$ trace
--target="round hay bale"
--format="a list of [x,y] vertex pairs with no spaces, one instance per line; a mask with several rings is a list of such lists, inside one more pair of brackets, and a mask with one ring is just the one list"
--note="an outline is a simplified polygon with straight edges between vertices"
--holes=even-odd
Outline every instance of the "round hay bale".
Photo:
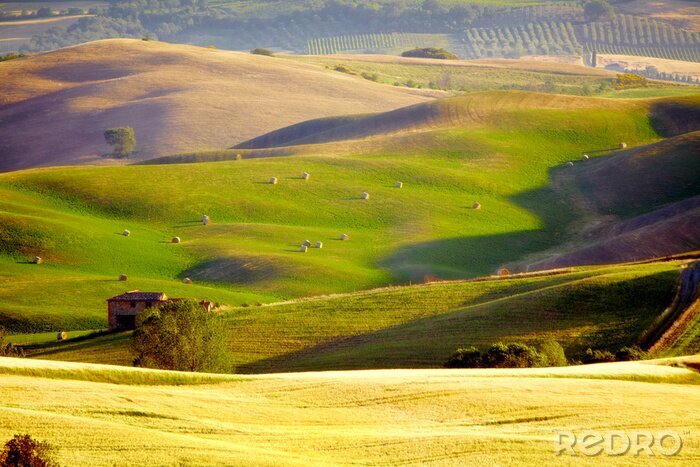
[[68,333],[64,331],[59,331],[57,334],[57,341],[60,341],[68,339]]
[[35,264],[39,265],[43,263],[43,258],[39,257],[40,256],[35,256],[32,261]]
[[203,215],[202,220],[203,225],[209,225],[211,222],[211,220],[208,215]]
[[403,188],[403,182],[397,181],[395,185],[395,187],[401,189],[399,188]]
[[315,245],[316,248],[321,249],[323,248],[323,243],[319,241],[320,242],[316,242]]
[[497,273],[499,277],[500,276],[509,276],[510,274],[510,272],[508,268],[506,267],[502,267],[504,268],[500,268]]
[[625,149],[627,148],[627,144],[625,142],[621,142],[619,145],[619,149]]
[[300,250],[302,253],[306,253],[308,250],[308,246],[306,245],[302,245],[300,249]]
[[574,163],[570,161],[566,163],[566,166],[569,167],[574,167]]
[[123,235],[127,237],[130,236],[131,232],[128,230],[124,230],[123,233]]
[[341,234],[340,239],[340,240],[345,241],[345,240],[349,240],[349,235],[344,233],[345,234]]
[[306,241],[303,241],[302,245],[308,247],[312,246],[311,245],[311,242],[308,240],[304,240]]
[[361,196],[362,199],[364,200],[368,200],[370,197],[369,193],[365,192],[363,192]]
[[474,202],[473,206],[472,204],[472,209],[476,210],[480,210],[482,206],[481,205],[479,202]]
[[581,159],[583,160],[581,161],[587,161],[589,160],[589,156],[587,154],[583,154]]
[[189,277],[185,277],[187,278],[184,278],[182,282],[184,283],[182,284],[191,284],[193,283],[192,279],[189,278]]
[[311,175],[307,172],[303,172],[302,177],[303,180],[309,180],[310,176]]
[[118,279],[120,281],[127,281],[128,279],[127,275],[121,274]]
[[275,185],[278,183],[278,179],[276,177],[272,177],[269,182],[270,184]]
[[181,241],[180,237],[173,237],[171,240],[172,243],[177,244],[181,243]]

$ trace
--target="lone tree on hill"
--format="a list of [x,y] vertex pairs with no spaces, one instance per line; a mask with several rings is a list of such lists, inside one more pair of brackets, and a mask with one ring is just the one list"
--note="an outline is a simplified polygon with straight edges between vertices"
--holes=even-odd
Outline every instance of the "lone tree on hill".
[[173,301],[150,309],[139,316],[136,330],[133,336],[133,347],[137,356],[134,362],[135,366],[182,371],[223,372],[230,370],[227,329],[220,315],[208,311],[198,303],[193,301]]
[[614,15],[614,11],[613,7],[609,4],[608,0],[589,0],[584,3],[584,15],[587,21],[591,22],[596,21],[600,19],[610,17]]
[[126,158],[134,152],[136,143],[133,128],[129,127],[118,127],[114,128],[110,128],[105,131],[104,136],[107,143],[114,147],[113,152],[113,156],[121,158]]

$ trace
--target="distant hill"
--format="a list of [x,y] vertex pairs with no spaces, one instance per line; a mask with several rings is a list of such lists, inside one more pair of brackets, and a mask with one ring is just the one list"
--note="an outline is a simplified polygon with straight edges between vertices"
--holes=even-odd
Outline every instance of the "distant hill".
[[135,129],[138,149],[137,160],[179,152],[224,147],[280,127],[321,116],[386,111],[428,99],[425,92],[383,86],[364,79],[326,70],[316,66],[256,55],[150,41],[120,39],[99,41],[0,64],[0,172],[40,166],[92,163],[115,163],[100,158],[111,150],[104,141],[103,133],[106,128],[116,126],[131,126]]
[[[649,114],[654,120],[654,125],[661,134],[668,136],[675,135],[700,128],[700,95],[673,99],[619,100],[558,95],[545,96],[539,93],[513,92],[488,92],[437,100],[375,115],[318,119],[293,125],[287,128],[283,128],[239,144],[237,148],[252,149],[315,144],[382,136],[417,131],[427,131],[432,129],[495,124],[497,120],[508,116],[512,118],[522,112],[540,110],[550,114],[559,111],[579,111],[582,118],[586,118],[586,109],[590,110],[591,115],[597,115],[602,111],[623,112],[627,110],[638,109]],[[517,126],[528,126],[528,121],[522,121]]]

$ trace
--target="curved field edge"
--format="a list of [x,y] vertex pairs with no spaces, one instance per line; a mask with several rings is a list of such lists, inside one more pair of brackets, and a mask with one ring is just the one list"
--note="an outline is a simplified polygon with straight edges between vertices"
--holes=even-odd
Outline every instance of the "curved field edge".
[[99,364],[6,357],[0,357],[0,374],[38,378],[70,380],[125,385],[168,386],[224,384],[258,380],[349,379],[371,377],[399,380],[416,376],[428,378],[432,376],[441,378],[482,377],[510,377],[604,379],[679,384],[700,384],[700,375],[695,367],[700,366],[700,356],[694,355],[643,361],[547,368],[513,369],[385,369],[340,371],[336,370],[293,373],[273,373],[253,375],[235,375],[170,371]]
[[[440,283],[392,288],[291,301],[254,307],[238,307],[226,311],[223,316],[230,331],[229,340],[233,368],[240,374],[341,369],[398,368],[439,368],[456,348],[474,345],[483,348],[497,341],[521,341],[535,344],[543,338],[553,338],[561,342],[571,359],[580,358],[587,347],[616,349],[637,343],[673,299],[680,261],[662,263],[588,268],[541,276]],[[41,344],[30,348],[32,357],[42,359],[132,365],[131,334],[123,333],[99,337]]]

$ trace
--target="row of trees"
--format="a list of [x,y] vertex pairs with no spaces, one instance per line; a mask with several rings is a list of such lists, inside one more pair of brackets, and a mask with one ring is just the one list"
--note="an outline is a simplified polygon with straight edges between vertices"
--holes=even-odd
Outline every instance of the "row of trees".
[[[471,347],[459,349],[445,362],[444,366],[450,368],[519,368],[552,367],[567,366],[569,362],[562,346],[557,342],[551,339],[546,339],[531,345],[517,342],[505,343],[500,342],[492,345],[482,352],[475,347]],[[621,361],[635,361],[649,358],[649,354],[636,346],[625,346],[613,353],[606,349],[594,349],[588,348],[578,361],[571,362],[577,364],[581,363],[588,364]]]
[[483,353],[475,347],[459,349],[448,359],[444,366],[450,368],[521,368],[566,366],[568,362],[562,346],[556,341],[550,339],[540,342],[535,346],[515,342],[511,343],[504,343],[500,342],[492,345]]

